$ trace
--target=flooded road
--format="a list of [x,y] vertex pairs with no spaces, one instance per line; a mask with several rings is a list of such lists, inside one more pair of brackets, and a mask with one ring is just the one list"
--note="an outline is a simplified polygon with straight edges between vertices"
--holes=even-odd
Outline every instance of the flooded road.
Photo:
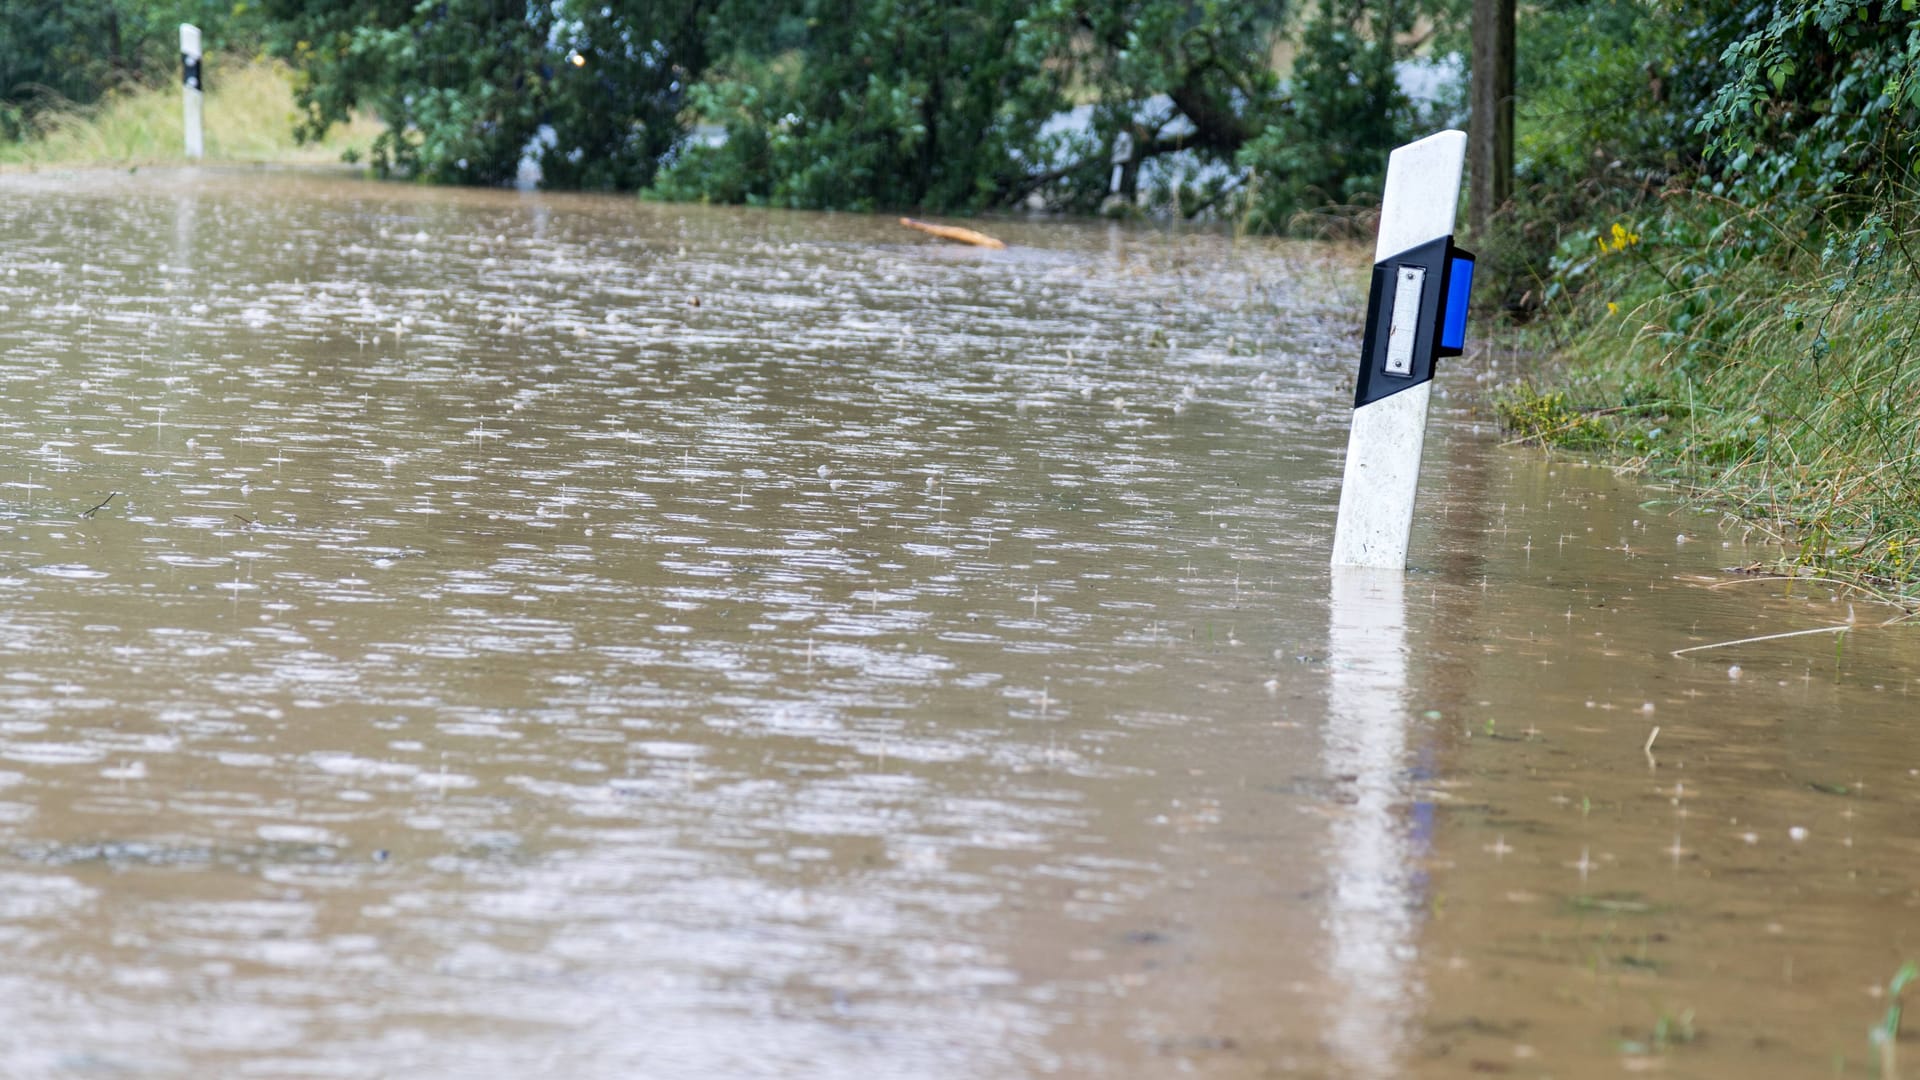
[[[1755,537],[1596,469],[1503,447],[1471,400],[1491,362],[1444,372],[1407,578],[1328,577],[1362,279],[1325,249],[1079,223],[996,224],[1011,251],[952,249],[876,220],[218,172],[0,177],[0,1076],[1327,1076],[1876,1075],[1886,982],[1920,950],[1920,632],[1814,581],[1793,588],[1721,572],[1765,556]],[[1852,620],[1856,630],[1673,655],[1677,649]]]

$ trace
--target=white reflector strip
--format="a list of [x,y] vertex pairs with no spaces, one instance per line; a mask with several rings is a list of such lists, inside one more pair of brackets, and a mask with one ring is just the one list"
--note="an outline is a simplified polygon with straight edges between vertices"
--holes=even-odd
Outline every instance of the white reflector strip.
[[1385,368],[1387,374],[1411,376],[1411,364],[1426,269],[1421,267],[1402,266],[1397,269],[1395,295],[1390,319]]

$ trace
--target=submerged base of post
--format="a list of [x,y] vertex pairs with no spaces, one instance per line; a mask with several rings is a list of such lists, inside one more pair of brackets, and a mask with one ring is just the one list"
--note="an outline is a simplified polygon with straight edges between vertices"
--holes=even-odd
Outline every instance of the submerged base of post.
[[1334,566],[1403,569],[1406,564],[1432,384],[1424,383],[1354,410],[1344,471],[1332,559]]

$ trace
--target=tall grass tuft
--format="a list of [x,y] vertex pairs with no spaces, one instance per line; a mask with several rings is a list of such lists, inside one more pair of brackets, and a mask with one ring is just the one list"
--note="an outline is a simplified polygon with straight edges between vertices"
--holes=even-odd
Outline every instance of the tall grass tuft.
[[[1513,393],[1501,410],[1516,431],[1552,442],[1560,429],[1606,445],[1636,467],[1692,483],[1703,496],[1765,529],[1787,546],[1778,569],[1845,577],[1906,602],[1920,602],[1920,259],[1920,231],[1893,223],[1916,221],[1912,206],[1868,212],[1839,225],[1807,215],[1786,221],[1701,198],[1675,195],[1655,222],[1598,229],[1565,248],[1560,271],[1581,329],[1563,346],[1568,368],[1545,397],[1530,389]],[[1573,419],[1556,392],[1565,392],[1584,419]]]
[[[258,60],[239,67],[220,69],[209,63],[204,114],[205,149],[209,162],[324,162],[341,160],[346,153],[365,150],[382,128],[377,122],[361,117],[337,127],[321,142],[301,146],[292,136],[295,113],[290,71],[281,63]],[[134,165],[184,162],[182,92],[176,83],[158,87],[135,86],[112,94],[96,105],[53,112],[40,118],[38,136],[16,143],[0,143],[0,163],[36,167],[72,165]]]

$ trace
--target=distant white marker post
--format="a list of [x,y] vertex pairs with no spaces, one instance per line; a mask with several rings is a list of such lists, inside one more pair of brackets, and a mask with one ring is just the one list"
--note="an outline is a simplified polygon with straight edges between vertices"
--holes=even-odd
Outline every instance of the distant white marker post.
[[1474,257],[1452,246],[1467,138],[1462,131],[1447,130],[1393,150],[1389,160],[1348,449],[1331,560],[1333,565],[1405,570],[1435,359],[1461,353]]
[[190,160],[203,158],[203,100],[201,31],[192,24],[180,24],[180,45],[183,67],[183,81],[185,153]]

